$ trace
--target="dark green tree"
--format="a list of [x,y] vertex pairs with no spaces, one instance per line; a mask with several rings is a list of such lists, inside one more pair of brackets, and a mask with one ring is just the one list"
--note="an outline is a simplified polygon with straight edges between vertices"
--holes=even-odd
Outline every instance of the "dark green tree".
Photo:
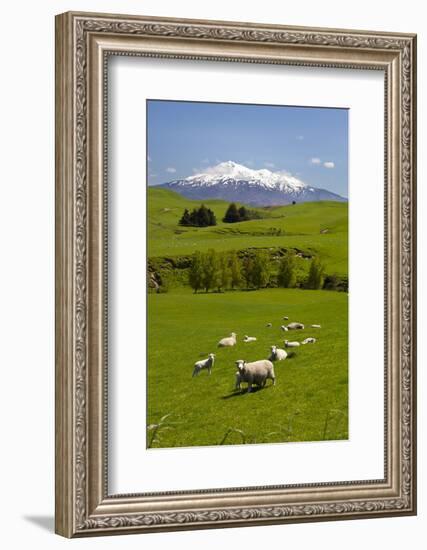
[[325,270],[323,265],[318,257],[314,257],[311,263],[308,276],[306,283],[306,287],[309,289],[318,289],[322,288],[324,279],[324,274]]
[[238,210],[240,221],[246,221],[251,218],[249,218],[249,212],[246,208],[245,206],[241,206]]
[[179,222],[179,225],[186,226],[192,225],[191,224],[191,218],[190,213],[188,209],[185,209],[183,214]]
[[231,203],[228,207],[222,222],[229,223],[233,223],[241,221],[240,218],[239,212],[235,203]]
[[279,267],[277,282],[279,287],[290,288],[295,287],[296,283],[296,268],[295,253],[292,251],[288,251],[285,256],[283,256],[280,262]]

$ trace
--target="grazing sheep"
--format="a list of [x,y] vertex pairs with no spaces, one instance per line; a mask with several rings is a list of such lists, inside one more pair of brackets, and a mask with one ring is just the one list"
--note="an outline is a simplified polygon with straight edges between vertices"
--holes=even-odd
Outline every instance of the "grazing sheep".
[[256,384],[260,387],[264,387],[266,383],[267,379],[271,379],[275,386],[275,376],[273,363],[268,360],[261,360],[249,363],[247,363],[243,360],[238,360],[236,363],[238,369],[236,373],[236,389],[241,389],[241,382],[247,382],[248,386],[247,391],[251,393],[252,384]]
[[281,361],[286,359],[288,354],[285,350],[278,348],[276,348],[278,347],[274,345],[272,346],[271,347],[271,354],[269,358],[270,361]]
[[211,371],[214,364],[215,355],[212,353],[210,353],[207,359],[197,361],[194,365],[194,368],[192,376],[193,377],[199,374],[200,371],[205,369],[207,370],[209,375],[211,374]]
[[297,341],[294,341],[290,342],[286,340],[285,339],[284,345],[285,343],[285,347],[299,347],[300,345],[301,344]]
[[280,327],[282,331],[288,331],[288,328],[284,325],[283,325]]
[[229,337],[224,338],[219,341],[218,343],[218,347],[230,347],[235,346],[237,341],[236,338],[236,333],[232,332]]
[[273,327],[272,326],[272,323],[267,323],[266,327],[269,328]]
[[283,320],[287,320],[290,318],[288,316],[284,316],[283,319]]
[[253,337],[245,335],[244,338],[244,343],[247,343],[256,341],[258,339],[255,337]]
[[316,338],[310,337],[307,338],[300,343],[303,345],[308,344],[312,344],[316,342]]
[[321,328],[321,325],[319,324],[313,324],[312,323],[311,328]]
[[288,330],[292,330],[305,329],[304,324],[297,322],[293,322],[287,325]]

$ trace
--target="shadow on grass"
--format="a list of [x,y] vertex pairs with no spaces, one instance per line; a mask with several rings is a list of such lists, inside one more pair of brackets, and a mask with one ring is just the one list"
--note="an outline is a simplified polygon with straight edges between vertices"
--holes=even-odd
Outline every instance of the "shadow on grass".
[[246,388],[245,388],[241,390],[235,390],[231,393],[223,396],[220,398],[224,400],[245,395],[249,393],[250,394],[257,393],[257,392],[262,390],[266,390],[273,386],[272,385],[268,385],[263,388],[261,387],[256,386],[252,386],[251,392],[248,392]]

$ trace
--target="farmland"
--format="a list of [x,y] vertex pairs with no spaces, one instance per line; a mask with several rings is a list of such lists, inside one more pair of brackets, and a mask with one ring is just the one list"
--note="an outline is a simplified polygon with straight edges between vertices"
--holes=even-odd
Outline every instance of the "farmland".
[[[348,292],[294,288],[276,288],[244,289],[193,293],[187,282],[186,270],[178,268],[191,262],[193,252],[212,249],[218,252],[265,249],[274,264],[274,254],[289,250],[297,251],[297,270],[302,277],[308,270],[309,258],[320,257],[326,273],[348,278],[348,203],[328,202],[307,203],[256,209],[263,218],[235,223],[222,223],[228,202],[208,199],[204,204],[214,211],[218,224],[210,227],[181,227],[178,222],[184,210],[200,206],[200,201],[192,201],[166,189],[148,188],[148,256],[152,266],[167,265],[169,274],[181,271],[164,292],[148,292],[148,370],[147,443],[149,447],[184,447],[198,445],[287,442],[348,439]],[[250,393],[234,391],[236,359],[251,361],[268,358],[271,344],[283,347],[285,337],[291,340],[315,337],[317,343],[296,348],[293,356],[275,364],[277,384]],[[194,362],[213,352],[217,355],[211,376],[204,370],[195,378],[191,378]],[[283,316],[306,325],[303,331],[282,332]],[[217,341],[231,332],[237,332],[237,346],[230,348],[217,348]],[[257,337],[257,342],[243,344],[244,334]],[[320,324],[322,329],[309,328],[311,324]]]

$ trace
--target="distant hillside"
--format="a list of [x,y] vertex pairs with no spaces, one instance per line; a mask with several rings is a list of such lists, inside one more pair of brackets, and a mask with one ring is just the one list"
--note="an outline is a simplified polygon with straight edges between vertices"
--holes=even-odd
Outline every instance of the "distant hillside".
[[201,228],[179,226],[178,222],[185,208],[192,209],[200,205],[201,200],[193,201],[166,189],[157,186],[148,188],[148,257],[167,257],[188,256],[196,250],[205,250],[212,248],[219,250],[241,250],[251,248],[292,248],[321,256],[329,272],[344,275],[348,275],[348,203],[326,201],[275,207],[257,208],[264,219],[228,224],[221,221],[229,204],[227,201],[213,200],[202,201],[215,212],[218,222],[217,226]]

